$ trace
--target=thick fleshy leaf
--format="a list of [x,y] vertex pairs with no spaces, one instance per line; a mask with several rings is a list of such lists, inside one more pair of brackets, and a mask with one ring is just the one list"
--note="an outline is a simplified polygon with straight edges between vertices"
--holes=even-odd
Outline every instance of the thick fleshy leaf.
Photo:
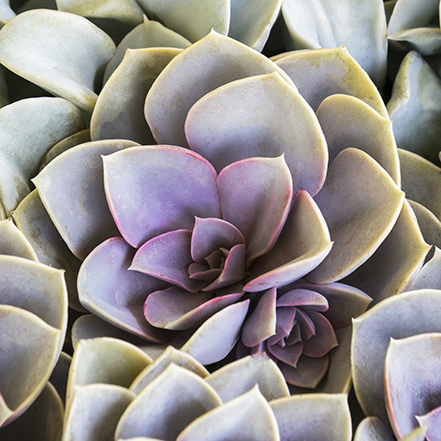
[[388,419],[384,401],[384,362],[391,337],[395,339],[404,338],[429,332],[441,332],[441,320],[440,316],[441,304],[441,291],[435,290],[418,290],[400,294],[386,299],[353,321],[353,334],[351,355],[352,371],[355,391],[361,407],[367,416],[377,416],[386,423]]
[[142,245],[145,241],[162,233],[178,229],[193,229],[195,217],[221,217],[218,190],[216,184],[216,173],[211,164],[199,155],[186,149],[170,146],[144,146],[104,157],[104,183],[109,206],[119,230],[128,243],[136,248]]
[[100,338],[81,340],[76,347],[72,361],[67,388],[67,412],[77,386],[85,386],[98,383],[109,384],[128,388],[143,369],[150,364],[152,360],[141,350],[135,346],[124,341],[116,339],[104,337]]
[[11,218],[3,220],[0,220],[0,255],[9,255],[37,261],[39,260],[33,248],[21,231],[17,228]]
[[207,158],[218,171],[233,162],[248,158],[259,156],[276,157],[283,154],[292,175],[294,194],[303,188],[313,196],[319,191],[324,182],[328,157],[325,139],[313,111],[297,91],[284,80],[276,71],[270,74],[255,76],[228,83],[201,98],[189,111],[185,125],[185,133],[190,148]]
[[[12,256],[0,255],[0,304],[6,305],[10,305],[30,311],[50,325],[64,333],[67,326],[67,292],[63,275],[63,271],[30,260]],[[61,350],[62,340],[59,349]]]
[[10,4],[10,0],[2,0],[0,3],[0,27],[7,23],[6,22],[15,17],[15,12],[11,9]]
[[0,349],[2,356],[0,367],[0,426],[8,424],[24,412],[36,399],[48,380],[59,354],[63,332],[49,325],[34,314],[23,309],[3,304],[0,307],[0,333],[2,337],[0,344]]
[[288,398],[284,398],[272,401],[270,405],[276,417],[280,433],[280,441],[326,440],[339,441],[350,441],[352,436],[351,417],[346,394],[309,394],[307,395],[294,395]]
[[[295,343],[290,345],[281,346],[277,343],[273,345],[267,344],[267,350],[274,358],[276,360],[292,367],[296,368],[299,359],[302,354],[303,350],[303,341],[299,341]],[[294,329],[300,329],[298,326]]]
[[277,291],[275,288],[271,288],[264,293],[257,304],[257,305],[245,322],[242,331],[241,338],[244,345],[251,348],[261,343],[276,333],[276,307]]
[[441,221],[428,209],[421,204],[412,200],[408,200],[409,203],[417,219],[420,229],[425,241],[429,244],[435,245],[441,249]]
[[48,164],[54,158],[70,148],[83,143],[91,141],[90,136],[90,129],[84,129],[65,138],[60,141],[52,147],[50,149],[44,156],[41,161],[40,166],[40,170]]
[[294,307],[286,307],[282,308],[276,308],[276,333],[268,339],[267,344],[272,345],[277,343],[282,342],[285,337],[289,336],[292,331],[294,324],[294,320],[300,317],[296,317],[297,313],[297,309]]
[[377,417],[367,417],[361,421],[356,430],[354,437],[354,441],[393,441],[393,438],[389,428]]
[[289,365],[284,363],[279,363],[279,367],[284,375],[285,379],[289,384],[300,387],[314,390],[326,374],[329,364],[329,355],[327,354],[320,358],[312,358],[305,355],[301,355],[295,367]]
[[124,58],[127,49],[139,49],[156,47],[175,48],[183,49],[190,46],[190,42],[182,36],[167,28],[157,21],[150,20],[144,15],[144,21],[127,34],[118,45],[114,55],[107,64],[104,75],[104,83],[106,82]]
[[[157,79],[147,95],[145,111],[146,119],[157,142],[172,145],[187,146],[184,130],[184,123],[188,112],[195,102],[208,93],[219,87],[232,81],[255,75],[260,75],[277,71],[290,85],[294,85],[287,75],[272,62],[262,55],[241,43],[212,31],[209,35],[185,50],[172,60]],[[205,60],[201,69],[201,59]]]
[[386,356],[384,369],[386,406],[391,424],[396,436],[400,439],[407,435],[419,426],[415,416],[425,415],[441,405],[439,398],[441,391],[441,377],[439,373],[439,361],[441,357],[441,333],[428,333],[399,340],[391,339]]
[[357,97],[371,106],[384,118],[388,118],[386,107],[380,93],[367,74],[350,54],[344,46],[332,49],[322,49],[307,51],[295,51],[291,53],[282,54],[274,58],[275,63],[287,73],[297,87],[300,93],[315,111],[326,97],[335,94],[345,94]]
[[289,391],[283,376],[275,363],[264,353],[259,352],[255,354],[230,363],[204,378],[217,392],[224,403],[229,401],[247,392],[257,384],[261,393],[268,401],[289,396]]
[[149,240],[136,251],[130,270],[138,271],[173,284],[186,290],[192,292],[196,292],[202,288],[206,283],[202,281],[189,278],[188,267],[193,261],[190,253],[191,235],[191,230],[186,230],[182,229],[168,232],[157,236]]
[[340,283],[327,284],[329,285],[309,284],[303,284],[295,286],[295,290],[309,290],[314,291],[322,295],[327,301],[329,307],[323,314],[332,324],[334,328],[341,328],[351,325],[351,320],[365,312],[372,299],[362,291],[351,286]]
[[432,20],[439,17],[439,0],[423,0],[419,3],[417,12],[413,8],[413,2],[406,0],[399,0],[396,3],[388,25],[388,39],[403,44],[408,48],[417,50],[421,55],[431,55],[439,53],[441,46],[441,30],[437,27],[432,26]]
[[383,168],[367,154],[358,149],[347,148],[338,155],[331,165],[325,185],[315,199],[327,223],[334,243],[330,252],[319,266],[308,275],[307,279],[317,283],[328,283],[338,280],[352,272],[369,258],[382,243],[393,227],[400,213],[404,199],[404,194],[396,185],[392,179]]
[[153,292],[147,298],[144,308],[144,314],[147,321],[152,325],[156,327],[172,330],[183,330],[201,326],[203,322],[222,309],[234,303],[243,296],[243,292],[213,296],[216,293],[205,293],[203,292],[191,293],[179,287],[172,287],[165,290]]
[[33,180],[43,203],[58,231],[75,256],[82,260],[99,244],[110,237],[118,235],[118,231],[108,208],[104,192],[102,156],[123,149],[137,145],[133,141],[119,140],[108,140],[86,143],[70,149],[55,159],[42,170]]
[[194,43],[207,35],[212,30],[224,35],[228,33],[230,18],[230,2],[222,0],[174,0],[164,3],[159,0],[139,0],[138,2],[148,15],[184,37]]
[[414,153],[404,150],[399,149],[399,154],[402,179],[402,190],[406,193],[406,197],[421,204],[431,211],[437,218],[441,220],[441,193],[438,191],[441,184],[441,168],[435,165],[429,161]]
[[67,136],[84,128],[84,121],[78,108],[67,101],[59,98],[45,98],[41,97],[19,101],[4,107],[0,111],[0,161],[2,172],[0,176],[0,199],[7,216],[30,191],[29,180],[37,174],[40,162],[44,154],[56,143]]
[[60,441],[62,436],[64,411],[63,404],[54,387],[48,381],[38,397],[35,401],[20,418],[0,429],[2,441],[11,441],[32,439],[34,441]]
[[[116,47],[110,37],[87,20],[75,14],[44,9],[40,9],[28,11],[18,15],[7,23],[0,31],[0,62],[9,69],[15,73],[34,83],[53,94],[65,98],[87,112],[91,112],[95,104],[97,96],[94,92],[94,85],[95,77],[114,53]],[[64,32],[69,28],[69,33]],[[17,53],[22,54],[18,58]]]
[[[380,87],[384,84],[386,73],[387,44],[386,35],[386,20],[383,2],[379,0],[372,1],[367,3],[362,0],[354,1],[348,1],[342,0],[330,3],[322,0],[313,0],[306,3],[299,0],[290,0],[283,3],[282,10],[291,40],[291,46],[296,49],[316,49],[320,47],[329,48],[341,46],[345,46],[351,54],[369,74]],[[358,38],[354,39],[354,33],[358,34]]]
[[92,252],[86,259],[80,269],[78,277],[78,290],[80,302],[85,308],[99,317],[120,328],[146,339],[157,343],[167,341],[170,335],[167,331],[157,329],[151,326],[145,319],[143,313],[143,305],[148,293],[164,288],[168,285],[159,280],[138,272],[128,270],[132,262],[135,251],[121,238],[113,238],[106,241],[96,248]]
[[250,269],[251,279],[245,286],[246,291],[258,291],[275,286],[283,286],[302,277],[318,266],[331,250],[332,244],[328,228],[322,214],[314,201],[306,191],[299,191],[294,198],[290,212],[278,240],[272,250],[259,258]]
[[278,15],[282,4],[282,0],[261,0],[256,2],[255,0],[230,0],[231,8],[230,26],[228,34],[230,37],[247,45],[260,52],[261,52],[268,38],[269,34]]
[[73,398],[71,402],[65,418],[63,441],[88,441],[109,440],[113,438],[119,419],[127,407],[134,399],[135,395],[124,387],[108,384],[91,384],[83,386],[75,386]]
[[436,289],[441,290],[441,250],[435,246],[434,249],[434,253],[431,259],[426,263],[424,265],[421,270],[417,273],[415,277],[407,288],[407,290],[432,289]]
[[[398,147],[419,154],[434,163],[439,164],[438,154],[439,150],[439,139],[441,135],[441,129],[438,122],[441,116],[441,80],[424,59],[416,51],[411,51],[404,59],[396,76],[392,95],[387,107],[390,117],[393,122],[393,130]],[[439,32],[441,38],[441,29]]]
[[162,439],[166,441],[175,440],[180,432],[191,422],[208,411],[221,405],[222,401],[212,387],[196,374],[172,363],[169,367],[150,383],[127,408],[120,420],[115,435],[115,439],[121,438],[125,439],[137,436],[144,436]]
[[332,326],[328,320],[320,313],[315,311],[308,311],[309,317],[314,321],[315,334],[308,339],[303,339],[303,354],[310,357],[317,358],[323,357],[326,354],[334,347],[338,345],[337,339]]
[[208,219],[196,218],[191,240],[191,255],[193,260],[197,262],[204,262],[205,257],[209,255],[212,251],[221,247],[228,249],[232,248],[235,244],[245,244],[245,240],[241,232],[233,225],[221,219],[210,218]]
[[228,306],[215,314],[206,321],[203,325],[199,327],[188,341],[184,345],[181,350],[195,358],[201,364],[206,365],[214,363],[224,359],[232,349],[239,338],[241,328],[249,308],[249,299],[239,303]]
[[77,290],[77,276],[81,261],[73,255],[61,237],[54,225],[42,203],[37,191],[35,190],[25,197],[13,212],[12,217],[17,226],[31,244],[40,262],[55,268],[63,269],[67,287],[69,306],[75,310],[84,311],[84,309],[79,302]]
[[199,363],[193,358],[187,354],[174,348],[173,346],[168,346],[166,350],[152,363],[143,370],[134,381],[130,387],[130,390],[137,395],[142,392],[142,390],[164,371],[171,363],[186,369],[198,375],[202,378],[206,378],[210,373]]
[[211,411],[197,419],[186,428],[178,437],[176,441],[224,441],[232,439],[236,439],[258,441],[278,441],[280,440],[277,422],[271,409],[268,403],[264,397],[260,392],[257,385],[252,390]]
[[247,246],[247,268],[254,259],[267,252],[273,247],[287,218],[289,211],[293,194],[293,187],[290,173],[283,156],[276,158],[250,158],[230,164],[219,173],[217,180],[220,195],[223,218],[237,227],[244,236]]
[[427,415],[417,416],[417,420],[422,428],[427,428],[426,437],[427,441],[436,441],[440,439],[441,435],[441,405],[432,411],[426,414]]
[[173,57],[179,53],[180,49],[162,48],[151,48],[149,49],[127,50],[125,56],[120,65],[106,83],[99,96],[91,118],[90,126],[92,140],[109,139],[128,139],[144,145],[156,143],[144,118],[144,104],[147,93],[156,78]]
[[[346,278],[343,282],[361,289],[371,296],[375,304],[386,298],[409,289],[408,284],[419,271],[430,248],[423,238],[414,215],[406,199],[397,221],[389,234],[377,250],[365,263]],[[434,285],[429,288],[436,288]]]
[[329,151],[329,163],[333,161],[340,151],[348,147],[355,147],[364,151],[374,158],[390,175],[400,187],[400,174],[398,153],[395,141],[396,131],[395,121],[392,129],[392,124],[389,119],[381,116],[370,106],[363,101],[353,96],[340,94],[335,94],[324,99],[317,110],[317,116],[325,136]]

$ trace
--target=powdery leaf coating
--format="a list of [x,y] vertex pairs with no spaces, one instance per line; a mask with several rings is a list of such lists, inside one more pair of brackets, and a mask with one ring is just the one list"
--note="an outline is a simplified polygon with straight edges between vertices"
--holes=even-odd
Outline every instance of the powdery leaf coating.
[[59,98],[45,98],[41,97],[21,100],[0,109],[0,161],[2,172],[0,176],[0,199],[7,216],[30,191],[29,180],[37,174],[41,159],[52,146],[69,135],[84,128],[84,121],[78,108],[67,101]]
[[73,356],[67,388],[66,405],[67,411],[74,397],[75,391],[77,386],[85,386],[100,383],[109,384],[128,388],[143,369],[153,361],[141,349],[125,341],[111,338],[104,337],[100,338],[82,340],[78,343]]
[[351,418],[346,394],[309,394],[307,395],[293,395],[287,398],[283,398],[270,402],[270,406],[274,413],[279,427],[280,435],[280,441],[302,441],[308,439],[317,439],[333,441],[350,441],[352,435],[351,422]]
[[[396,223],[389,234],[377,250],[365,263],[346,278],[343,282],[363,290],[373,298],[373,305],[384,299],[409,289],[409,283],[421,269],[430,247],[424,240],[421,234],[420,229],[409,203],[405,200]],[[428,288],[436,288],[435,285]]]
[[9,4],[11,2],[8,0],[1,0],[0,3],[0,27],[7,23],[6,22],[15,17],[15,13],[11,8]]
[[351,357],[353,381],[357,398],[364,413],[368,416],[377,416],[384,422],[389,421],[384,403],[384,362],[391,338],[398,339],[431,332],[441,332],[440,309],[441,311],[441,291],[435,290],[418,290],[404,293],[385,299],[361,316],[353,320],[353,332]]
[[110,237],[118,235],[118,230],[109,210],[104,192],[102,155],[109,154],[138,144],[127,140],[106,140],[82,144],[70,149],[50,162],[33,180],[43,203],[58,231],[74,255],[82,260],[99,244]]
[[350,95],[334,94],[324,99],[317,110],[317,117],[326,139],[329,151],[329,163],[332,163],[339,152],[348,147],[353,147],[363,150],[379,163],[389,174],[399,187],[400,185],[400,173],[398,153],[395,141],[396,128],[394,123],[393,128],[390,120],[381,116],[370,106],[363,101]]
[[283,154],[291,173],[295,193],[302,189],[306,190],[313,196],[319,191],[325,179],[328,156],[325,139],[313,111],[294,87],[290,86],[276,71],[270,74],[254,76],[231,82],[214,90],[203,97],[193,105],[188,114],[185,124],[185,135],[190,148],[207,158],[218,171],[233,162],[246,158],[261,156],[276,157]]
[[138,2],[142,8],[146,11],[149,16],[162,23],[167,27],[178,33],[193,43],[206,36],[212,30],[224,35],[228,33],[230,18],[230,2],[223,0],[172,0],[165,3],[160,0],[139,0]]
[[[386,20],[383,2],[379,0],[372,1],[367,3],[362,0],[355,1],[339,0],[330,3],[322,0],[313,0],[306,3],[299,0],[288,0],[283,3],[282,9],[283,15],[291,40],[291,45],[296,49],[316,49],[320,47],[329,48],[345,46],[351,54],[369,74],[380,87],[384,84],[386,72],[387,44],[386,35]],[[358,34],[359,38],[353,39],[354,33]]]
[[318,283],[328,283],[338,280],[352,272],[371,256],[384,240],[392,229],[400,213],[404,198],[404,194],[396,185],[392,179],[379,164],[368,155],[359,149],[347,148],[340,153],[330,166],[327,179],[322,189],[315,199],[327,223],[332,238],[334,242],[332,249],[321,264],[307,276],[308,280]]
[[268,401],[289,396],[289,390],[283,376],[277,366],[265,353],[258,353],[251,355],[230,363],[210,374],[205,379],[216,391],[225,403],[247,392],[257,384],[261,393]]
[[354,437],[354,441],[393,441],[393,437],[391,433],[389,428],[377,417],[367,417],[361,421],[356,430]]
[[77,276],[81,261],[73,255],[59,234],[42,203],[37,190],[33,190],[29,195],[24,198],[13,212],[12,217],[16,225],[24,234],[34,250],[40,262],[55,268],[63,269],[67,287],[69,306],[74,309],[80,311],[85,311],[79,302],[77,288]]
[[17,228],[11,218],[0,220],[0,255],[8,255],[25,258],[31,260],[38,261],[38,258],[33,248],[21,231]]
[[172,363],[188,370],[198,375],[202,378],[206,378],[210,373],[199,363],[192,357],[185,353],[176,349],[172,346],[168,346],[162,354],[142,371],[134,381],[130,387],[130,389],[134,394],[139,395],[145,387],[157,377]]
[[104,441],[112,439],[119,420],[129,404],[133,401],[135,395],[125,388],[120,386],[105,384],[90,384],[83,386],[75,386],[73,398],[67,411],[65,417],[64,434],[63,441]]
[[292,182],[290,172],[283,157],[275,158],[251,158],[236,162],[224,168],[217,177],[217,183],[219,190],[223,218],[238,228],[244,236],[246,243],[246,266],[248,267],[253,260],[268,252],[274,245],[282,229],[289,212],[293,191]]
[[411,207],[417,219],[420,229],[425,241],[429,244],[437,246],[439,248],[441,248],[441,221],[428,209],[421,204],[412,200],[408,200],[409,204]]
[[[86,19],[75,14],[65,12],[42,9],[37,9],[24,12],[8,22],[0,31],[0,62],[15,73],[34,83],[53,94],[65,98],[87,112],[91,112],[95,104],[97,97],[93,90],[95,77],[97,73],[111,57],[115,50],[115,46],[110,37]],[[70,33],[65,34],[68,28]],[[21,56],[17,57],[18,52]]]
[[388,118],[388,113],[383,100],[378,90],[370,78],[344,46],[332,49],[321,49],[306,51],[297,51],[285,53],[272,58],[276,64],[286,72],[297,87],[300,93],[315,111],[326,97],[335,94],[345,94],[357,97],[371,106],[384,118]]
[[91,117],[90,127],[92,140],[111,139],[128,139],[144,145],[155,144],[155,141],[145,120],[143,111],[146,96],[155,79],[173,57],[180,53],[180,49],[162,48],[151,48],[147,49],[127,50],[124,59],[106,83],[101,91]]
[[427,262],[426,262],[422,268],[417,274],[408,287],[407,290],[430,289],[441,289],[441,250],[435,246],[434,249],[434,253],[431,259]]
[[34,314],[18,307],[2,304],[0,308],[0,332],[2,336],[0,347],[2,355],[0,378],[0,426],[8,424],[22,414],[36,399],[44,387],[53,369],[60,351],[60,341],[62,342],[64,335],[62,331],[49,325]]
[[402,179],[402,188],[408,198],[421,204],[429,210],[440,220],[441,218],[441,195],[439,191],[441,183],[441,168],[435,165],[429,161],[414,153],[405,150],[399,149],[399,154]]
[[[385,361],[384,373],[385,377],[385,389],[386,405],[390,422],[396,436],[400,439],[406,436],[419,426],[416,416],[422,416],[441,406],[439,398],[441,391],[441,376],[439,372],[439,361],[441,357],[441,333],[429,333],[398,340],[391,338]],[[435,435],[437,428],[436,419],[426,418],[428,424],[426,437],[430,440],[440,439]],[[429,436],[433,431],[433,438]]]
[[396,41],[407,46],[409,48],[417,50],[421,55],[431,55],[439,53],[441,46],[441,30],[437,27],[431,26],[431,21],[435,18],[439,18],[439,0],[423,0],[418,4],[418,8],[416,11],[411,0],[398,0],[391,15],[387,31],[389,40]]
[[85,308],[109,323],[150,341],[161,343],[168,340],[170,336],[169,332],[152,327],[145,319],[143,313],[143,305],[149,292],[164,288],[168,285],[159,280],[138,272],[128,270],[132,262],[135,251],[121,238],[111,238],[101,244],[91,252],[82,265],[78,277],[78,292],[80,301]]
[[178,48],[183,49],[191,45],[189,41],[180,35],[162,25],[160,22],[150,20],[144,15],[144,21],[136,27],[124,37],[118,45],[115,53],[106,66],[103,83],[105,84],[114,71],[124,58],[127,49],[138,49],[158,47],[165,48]]
[[[417,420],[423,429],[427,429],[426,435],[426,439],[430,441],[436,441],[440,439],[441,435],[441,405],[432,411],[425,415],[417,416]],[[419,429],[415,429],[414,432],[417,430]]]
[[35,401],[21,417],[6,426],[1,428],[2,441],[14,441],[18,440],[31,439],[35,441],[59,441],[62,435],[63,427],[64,407],[59,395],[50,382],[47,382],[41,393]]
[[282,4],[282,0],[230,0],[231,7],[230,26],[228,33],[229,36],[247,45],[260,52],[261,52],[267,40],[273,25],[279,13]]
[[128,407],[119,421],[115,434],[115,439],[125,439],[138,436],[144,436],[158,438],[167,441],[174,441],[181,431],[194,420],[208,411],[220,406],[222,402],[216,392],[199,376],[187,370],[172,363],[140,393]]
[[305,191],[299,191],[294,198],[287,219],[280,235],[273,248],[267,253],[259,258],[250,269],[250,280],[244,287],[245,291],[254,292],[273,287],[283,286],[302,277],[318,266],[330,252],[332,244],[328,228],[321,212],[311,196]]
[[220,217],[219,193],[216,184],[216,173],[210,163],[199,155],[186,149],[166,145],[161,146],[144,146],[104,157],[104,185],[110,210],[121,233],[128,243],[137,248],[149,239],[167,231],[193,228],[195,216],[202,217]]
[[[398,147],[420,155],[434,163],[439,164],[438,154],[439,150],[439,139],[441,135],[441,129],[439,122],[441,115],[441,80],[435,72],[418,52],[411,51],[404,58],[395,79],[391,98],[387,104],[387,109],[393,124],[393,130]],[[441,30],[438,30],[440,34],[440,48],[441,46]]]
[[189,354],[199,362],[204,365],[212,364],[225,358],[232,349],[239,338],[241,328],[247,314],[250,300],[246,300],[226,307],[215,314],[203,323],[194,333],[181,349],[184,352]]
[[[212,31],[210,34],[188,48],[170,62],[155,82],[146,98],[145,111],[146,119],[157,142],[185,147],[187,146],[184,130],[184,123],[188,112],[195,102],[218,87],[233,81],[251,76],[277,72],[293,87],[292,82],[286,74],[271,61],[264,56],[241,43]],[[200,59],[205,60],[201,69]]]
[[220,441],[232,439],[237,439],[257,441],[280,441],[279,432],[276,419],[267,401],[260,392],[257,385],[252,390],[203,415],[191,423],[184,431],[180,433],[176,441]]

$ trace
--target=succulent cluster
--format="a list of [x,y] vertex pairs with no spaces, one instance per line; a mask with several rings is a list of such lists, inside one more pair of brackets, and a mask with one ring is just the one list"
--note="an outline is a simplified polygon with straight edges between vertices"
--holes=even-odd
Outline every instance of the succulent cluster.
[[439,1],[326,0],[240,0],[4,1],[0,6],[0,439],[87,440],[324,440],[386,440],[441,441],[441,278],[441,179],[439,133],[441,105]]

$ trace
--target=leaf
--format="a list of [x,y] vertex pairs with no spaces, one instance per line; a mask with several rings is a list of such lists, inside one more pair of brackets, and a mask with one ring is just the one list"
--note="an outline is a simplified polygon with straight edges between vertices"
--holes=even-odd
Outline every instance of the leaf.
[[[294,85],[287,75],[272,62],[259,53],[236,41],[212,31],[211,33],[185,50],[172,60],[157,79],[147,95],[145,109],[146,119],[158,144],[167,144],[187,147],[184,131],[184,123],[188,112],[195,102],[218,87],[233,81],[255,75],[261,75],[277,71],[290,85]],[[205,60],[201,69],[201,59]]]
[[378,90],[370,78],[344,46],[331,49],[318,49],[307,51],[295,51],[273,57],[274,62],[287,73],[297,87],[300,93],[315,112],[322,101],[327,97],[334,94],[345,94],[357,97],[371,106],[384,118],[388,118],[388,114],[383,100]]
[[[342,0],[331,3],[321,0],[313,0],[306,3],[299,0],[290,0],[283,3],[282,9],[283,15],[291,40],[291,45],[296,49],[316,49],[320,47],[329,48],[341,46],[345,46],[351,54],[381,88],[385,81],[387,49],[386,36],[386,20],[383,2],[377,1],[367,3],[362,0],[356,1],[348,1]],[[358,38],[353,38],[354,33],[358,33]]]
[[441,332],[440,309],[441,311],[441,291],[435,290],[420,290],[403,293],[398,296],[389,297],[353,321],[353,331],[351,360],[353,381],[357,398],[364,413],[368,416],[378,416],[385,424],[388,420],[384,400],[384,362],[391,337],[395,339],[399,339],[430,332]]
[[283,154],[291,173],[295,193],[302,189],[306,190],[313,196],[317,193],[323,184],[326,172],[327,156],[326,142],[319,124],[312,110],[299,93],[277,71],[269,74],[253,76],[228,83],[207,94],[194,104],[189,111],[185,123],[185,135],[190,148],[207,158],[218,171],[235,161],[258,156],[277,157]]
[[181,367],[171,364],[140,393],[137,397],[128,407],[119,421],[115,434],[115,439],[121,438],[125,439],[138,436],[144,436],[162,439],[166,441],[175,440],[179,433],[190,423],[204,413],[223,404],[215,391],[199,376]]
[[[95,105],[97,95],[93,92],[95,76],[115,52],[115,46],[110,37],[87,20],[77,15],[65,12],[42,9],[37,9],[24,12],[8,22],[0,31],[0,62],[15,73],[34,83],[53,94],[67,99],[85,111],[90,113]],[[20,52],[20,57],[15,56]]]
[[330,252],[319,266],[307,275],[307,279],[316,283],[328,283],[336,281],[349,274],[367,260],[381,244],[392,229],[400,213],[404,199],[404,194],[396,185],[388,174],[367,154],[358,149],[348,148],[340,153],[330,166],[327,179],[324,186],[315,199],[326,221],[334,244]]
[[0,220],[0,255],[9,255],[23,258],[38,261],[37,255],[31,245],[23,234],[14,224],[11,218],[3,220]]
[[393,438],[389,429],[378,417],[367,417],[361,421],[356,430],[354,437],[354,441],[393,441]]

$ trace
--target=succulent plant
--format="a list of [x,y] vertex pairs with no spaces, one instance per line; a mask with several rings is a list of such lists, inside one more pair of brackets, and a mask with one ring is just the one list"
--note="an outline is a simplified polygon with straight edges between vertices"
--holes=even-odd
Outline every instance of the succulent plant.
[[[0,305],[1,349],[7,356],[0,373],[0,439],[32,438],[50,441],[89,439],[140,440],[197,439],[350,440],[352,433],[347,396],[352,382],[363,413],[354,440],[439,440],[441,404],[438,399],[439,315],[441,229],[439,147],[440,90],[438,42],[439,1],[423,0],[417,9],[410,1],[274,1],[36,0],[0,3],[0,100]],[[63,341],[73,358],[62,351]],[[73,341],[64,340],[67,329]],[[71,309],[68,327],[67,300]]]

